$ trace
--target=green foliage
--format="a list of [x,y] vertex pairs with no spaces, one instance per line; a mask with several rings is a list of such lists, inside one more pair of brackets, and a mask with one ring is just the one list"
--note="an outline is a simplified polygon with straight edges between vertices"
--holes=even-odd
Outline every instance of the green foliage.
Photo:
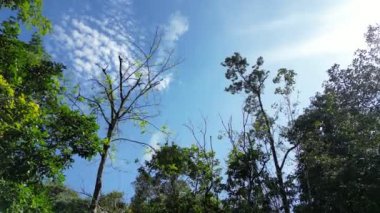
[[295,78],[296,74],[293,70],[288,70],[284,68],[280,69],[279,69],[277,74],[275,78],[273,79],[273,83],[280,84],[278,83],[284,82],[286,86],[282,87],[277,87],[275,91],[275,94],[288,95],[290,95],[294,89],[295,82]]
[[[89,158],[98,152],[100,144],[97,135],[98,128],[95,118],[87,116],[78,111],[71,110],[62,98],[64,91],[60,84],[60,80],[64,66],[50,60],[49,56],[43,51],[41,39],[38,34],[34,34],[29,43],[22,42],[17,39],[19,28],[17,21],[11,18],[7,21],[3,22],[0,35],[0,97],[1,101],[0,112],[0,179],[2,183],[0,191],[0,202],[3,210],[7,212],[51,212],[51,205],[44,188],[41,184],[48,179],[54,179],[58,181],[63,181],[64,177],[61,171],[72,164],[74,154],[85,158]],[[2,1],[0,5],[17,10],[21,4],[22,15],[20,15],[22,21],[33,19],[27,11],[31,11],[35,5],[27,8],[26,1]]]
[[44,186],[45,187],[51,203],[52,207],[52,212],[73,213],[71,212],[82,213],[87,213],[89,210],[89,206],[90,202],[88,199],[84,199],[79,196],[76,192],[60,184],[57,184],[51,183]]
[[59,81],[64,67],[49,60],[44,54],[39,37],[34,35],[30,43],[25,43],[0,34],[0,97],[4,104],[0,108],[0,140],[8,143],[0,143],[1,166],[0,177],[8,180],[27,181],[40,181],[46,177],[60,178],[60,172],[72,163],[72,156],[76,154],[87,159],[97,153],[99,149],[99,141],[96,133],[98,128],[95,117],[89,117],[72,110],[58,97],[63,94]]
[[379,26],[369,27],[367,35],[367,41],[369,48],[365,50],[358,50],[351,66],[346,69],[342,69],[336,64],[328,71],[329,79],[324,85],[325,89],[324,93],[316,95],[311,104],[297,120],[290,137],[301,143],[298,158],[299,164],[297,170],[298,179],[300,184],[300,192],[301,204],[295,209],[299,212],[376,212],[380,211],[380,203],[377,195],[380,193],[380,184],[379,180],[380,172],[380,157],[379,153],[380,141],[380,120],[379,95],[380,69],[379,58],[380,54],[379,41],[380,30]]
[[34,185],[35,186],[21,184],[4,180],[0,180],[0,212],[7,212],[11,213],[16,212],[38,212],[45,213],[52,212],[52,208],[48,197],[46,192],[42,186]]
[[[49,20],[45,17],[42,14],[43,4],[43,0],[3,0],[1,1],[0,2],[0,9],[4,8],[8,8],[12,10],[17,12],[17,16],[16,17],[17,21],[24,23],[25,23],[28,28],[35,27],[37,28],[39,33],[43,35],[47,34],[51,29],[51,24]],[[11,19],[15,19],[12,16]]]
[[245,149],[244,146],[239,146],[239,148],[235,148],[230,152],[227,163],[227,180],[224,186],[225,191],[228,193],[228,197],[224,201],[226,206],[230,211],[235,212],[241,211],[242,212],[266,212],[271,211],[272,207],[270,205],[270,195],[265,191],[273,184],[269,179],[269,175],[266,170],[265,163],[268,161],[266,157],[259,148],[253,148],[255,147]]
[[124,201],[123,196],[124,194],[123,193],[114,191],[100,197],[99,204],[101,210],[106,212],[119,213],[123,213],[127,212],[128,208],[127,204]]
[[147,162],[145,166],[139,169],[139,175],[135,182],[135,187],[136,193],[131,202],[131,210],[134,212],[216,212],[220,211],[220,202],[217,196],[221,178],[217,167],[218,163],[214,162],[214,167],[210,167],[205,157],[214,153],[209,152],[205,153],[195,146],[188,148],[182,148],[176,145],[170,145],[165,144],[158,152],[154,154],[151,161]]
[[[87,197],[82,197],[78,195],[78,193],[63,185],[59,184],[55,184],[51,183],[44,186],[46,192],[49,197],[50,202],[52,207],[52,212],[73,213],[85,213],[89,212],[90,208],[90,204],[91,200]],[[123,193],[114,191],[107,194],[101,196],[99,203],[101,211],[104,212],[120,213],[124,213],[128,211],[128,205],[124,201],[123,197]]]
[[1,33],[6,36],[10,38],[17,38],[17,37],[21,32],[20,26],[19,25],[15,19],[16,18],[10,18],[10,19],[1,23],[2,27],[1,28]]

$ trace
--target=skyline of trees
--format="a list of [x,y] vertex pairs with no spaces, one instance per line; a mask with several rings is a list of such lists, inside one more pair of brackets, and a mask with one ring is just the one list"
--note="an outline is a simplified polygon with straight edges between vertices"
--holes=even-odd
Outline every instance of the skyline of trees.
[[[0,2],[0,9],[8,8],[16,12],[16,16],[3,20],[0,30],[0,211],[11,212],[226,212],[380,212],[380,172],[380,25],[369,26],[366,36],[367,48],[357,50],[351,63],[346,69],[336,64],[327,70],[328,78],[323,84],[323,91],[315,94],[303,112],[296,114],[297,103],[294,99],[296,71],[284,68],[279,68],[273,79],[269,80],[269,71],[263,68],[264,59],[260,56],[252,67],[243,56],[236,52],[225,59],[221,66],[229,83],[225,88],[225,92],[244,97],[242,112],[242,125],[235,130],[230,121],[221,120],[222,129],[218,139],[231,145],[224,165],[216,157],[212,137],[207,130],[209,124],[204,116],[200,129],[189,122],[185,125],[194,144],[180,146],[170,138],[157,149],[148,143],[117,135],[123,122],[132,122],[144,130],[154,115],[151,110],[158,106],[156,88],[163,79],[165,73],[177,65],[170,52],[164,56],[159,50],[161,38],[158,32],[147,49],[134,45],[134,55],[128,58],[119,56],[119,66],[115,72],[99,65],[102,75],[92,81],[94,90],[90,92],[74,91],[64,87],[62,82],[65,66],[52,60],[42,45],[42,37],[52,29],[48,19],[41,14],[42,0],[12,0]],[[152,158],[141,163],[133,186],[135,191],[130,201],[125,201],[123,192],[114,191],[106,194],[102,194],[103,173],[112,145],[117,141],[136,143],[152,149]],[[100,160],[96,176],[93,193],[78,192],[65,186],[63,172],[74,163],[74,155],[89,160],[98,156]],[[270,108],[263,104],[265,88],[274,84],[274,95],[279,97]],[[19,37],[23,23],[36,30],[29,41],[21,41]],[[99,128],[107,129],[106,134],[102,139]],[[293,166],[287,166],[291,155],[294,160]],[[158,130],[167,133],[166,127]]]

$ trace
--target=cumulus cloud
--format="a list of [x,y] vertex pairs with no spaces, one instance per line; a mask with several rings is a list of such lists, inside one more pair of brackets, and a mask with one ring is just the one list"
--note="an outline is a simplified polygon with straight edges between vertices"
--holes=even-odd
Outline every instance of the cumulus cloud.
[[[157,131],[152,135],[150,139],[149,144],[150,145],[157,150],[160,148],[160,144],[162,144],[164,142],[165,138],[165,134],[159,131]],[[152,159],[153,151],[149,149],[145,151],[143,158],[144,160],[148,161]]]

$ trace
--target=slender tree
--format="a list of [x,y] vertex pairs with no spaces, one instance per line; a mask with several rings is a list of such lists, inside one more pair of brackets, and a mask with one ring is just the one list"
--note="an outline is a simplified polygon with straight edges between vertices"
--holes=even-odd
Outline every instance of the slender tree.
[[[285,127],[292,124],[292,119],[284,126],[281,126],[279,121],[276,123],[278,115],[272,118],[268,113],[268,111],[264,106],[262,94],[263,96],[265,82],[269,75],[269,71],[260,69],[264,62],[262,57],[258,57],[256,64],[253,66],[251,71],[246,71],[249,65],[246,59],[242,57],[239,53],[235,53],[232,57],[227,57],[222,65],[227,68],[225,75],[227,79],[231,80],[232,84],[227,87],[226,91],[233,94],[244,91],[247,95],[244,106],[244,110],[251,115],[254,119],[252,123],[254,128],[252,134],[254,138],[264,146],[269,146],[269,151],[275,172],[275,179],[277,186],[279,195],[282,202],[281,207],[286,213],[289,213],[291,208],[290,197],[288,194],[286,181],[284,178],[283,170],[289,153],[296,148],[298,144],[292,144],[286,143],[286,138],[284,136],[288,129]],[[295,74],[293,70],[279,69],[277,74],[273,81],[275,84],[284,83],[284,86],[276,88],[275,93],[285,98],[286,108],[285,112],[291,119],[295,112],[292,108],[293,106],[290,101],[290,96],[294,89],[294,80]],[[275,130],[277,126],[280,130],[275,136]],[[283,148],[286,152],[282,152]],[[283,156],[281,160],[281,155]]]
[[103,174],[111,145],[116,141],[126,141],[149,146],[148,144],[127,138],[116,137],[119,125],[124,122],[138,122],[142,128],[149,123],[148,119],[156,115],[149,110],[158,104],[156,96],[151,95],[160,89],[161,83],[164,79],[166,73],[177,64],[172,62],[172,51],[165,55],[159,49],[161,38],[157,31],[151,44],[147,50],[133,43],[134,51],[132,57],[125,57],[119,56],[117,71],[109,70],[108,67],[101,67],[101,73],[100,77],[92,79],[94,91],[98,91],[90,95],[78,94],[77,100],[86,102],[94,112],[98,114],[100,119],[105,123],[107,131],[105,136],[100,154],[100,158],[91,205],[91,211],[96,213],[103,182]]
[[202,205],[202,212],[211,212],[220,211],[219,204],[220,204],[219,197],[222,187],[221,183],[222,179],[220,173],[221,173],[221,169],[219,165],[219,160],[216,158],[215,153],[213,146],[212,136],[209,136],[208,129],[207,119],[202,115],[202,124],[197,127],[190,121],[185,124],[185,126],[190,132],[192,136],[195,143],[191,148],[192,154],[191,158],[194,163],[194,167],[191,170],[190,180],[190,184],[192,191],[193,196],[201,201]]

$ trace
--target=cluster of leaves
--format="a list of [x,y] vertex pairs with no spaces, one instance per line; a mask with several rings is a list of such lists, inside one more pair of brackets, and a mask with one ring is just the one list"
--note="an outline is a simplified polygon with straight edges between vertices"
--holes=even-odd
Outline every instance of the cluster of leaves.
[[11,17],[11,20],[17,20],[18,22],[26,24],[27,28],[36,27],[39,33],[43,35],[47,33],[51,30],[51,23],[47,18],[42,15],[43,4],[43,0],[2,0],[0,3],[0,9],[7,8],[13,11],[16,11],[17,13],[16,17]]
[[52,208],[47,194],[44,188],[36,185],[32,186],[27,186],[23,184],[2,180],[0,180],[0,211],[9,213],[16,212],[39,212],[44,213],[51,212]]

